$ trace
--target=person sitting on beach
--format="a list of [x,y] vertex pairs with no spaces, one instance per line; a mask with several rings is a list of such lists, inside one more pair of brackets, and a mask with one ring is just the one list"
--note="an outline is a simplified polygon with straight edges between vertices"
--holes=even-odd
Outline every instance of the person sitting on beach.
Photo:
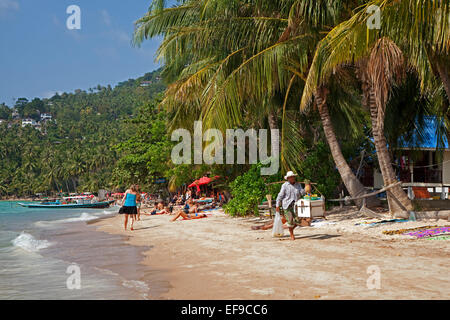
[[194,217],[206,217],[206,214],[200,214],[199,212],[198,205],[194,204],[194,203],[191,199],[183,208],[183,209],[177,212],[175,217],[171,219],[172,222],[177,220],[177,219],[181,217],[188,220],[193,218]]
[[124,214],[124,228],[126,231],[128,222],[129,214],[131,217],[131,226],[130,230],[134,230],[133,228],[134,222],[136,218],[137,213],[137,201],[138,193],[136,185],[132,185],[128,190],[126,190],[125,194],[122,200],[122,206],[119,211],[119,214]]
[[178,198],[175,203],[175,205],[184,205],[185,203],[184,195],[179,197]]
[[154,210],[151,211],[149,215],[154,215],[158,214],[160,215],[165,214],[169,214],[171,213],[169,209],[164,205],[164,201],[162,199],[156,206]]

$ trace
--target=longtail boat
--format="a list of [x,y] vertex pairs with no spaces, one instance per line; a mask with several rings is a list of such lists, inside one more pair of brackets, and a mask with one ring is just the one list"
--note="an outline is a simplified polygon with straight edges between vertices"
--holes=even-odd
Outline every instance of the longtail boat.
[[114,204],[114,200],[109,200],[111,201],[96,202],[88,203],[72,203],[66,204],[54,202],[48,203],[50,202],[44,203],[19,203],[22,207],[33,208],[57,209],[67,209],[88,208],[97,209],[104,208],[108,208],[113,202]]

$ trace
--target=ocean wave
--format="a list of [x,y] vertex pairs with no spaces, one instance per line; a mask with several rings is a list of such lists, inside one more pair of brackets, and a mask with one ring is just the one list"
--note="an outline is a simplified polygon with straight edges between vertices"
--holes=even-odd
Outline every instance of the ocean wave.
[[84,212],[78,217],[70,218],[59,220],[54,221],[57,222],[62,222],[62,223],[66,222],[70,222],[87,221],[92,220],[97,218],[97,217],[86,212]]
[[35,225],[39,227],[45,227],[57,224],[75,222],[89,221],[95,219],[99,218],[98,217],[94,215],[92,215],[86,212],[83,212],[79,217],[75,217],[63,219],[46,221],[39,221],[35,222]]
[[123,282],[122,280],[122,285],[125,287],[137,290],[141,292],[147,292],[149,291],[149,287],[148,286],[145,282],[136,280],[124,280]]
[[27,251],[32,252],[36,252],[42,249],[48,248],[51,244],[49,241],[45,240],[39,240],[35,239],[32,235],[24,232],[23,232],[18,236],[12,240],[12,244],[17,247],[19,247]]

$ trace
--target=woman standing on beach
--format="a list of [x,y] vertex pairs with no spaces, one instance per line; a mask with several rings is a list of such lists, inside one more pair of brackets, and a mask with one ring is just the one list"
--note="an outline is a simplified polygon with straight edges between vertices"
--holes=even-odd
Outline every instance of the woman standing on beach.
[[119,211],[119,214],[124,214],[124,228],[126,231],[128,222],[128,216],[131,215],[131,226],[130,230],[134,230],[133,228],[134,222],[136,218],[137,213],[137,205],[138,193],[136,185],[132,185],[125,193],[125,194],[122,200],[122,206]]

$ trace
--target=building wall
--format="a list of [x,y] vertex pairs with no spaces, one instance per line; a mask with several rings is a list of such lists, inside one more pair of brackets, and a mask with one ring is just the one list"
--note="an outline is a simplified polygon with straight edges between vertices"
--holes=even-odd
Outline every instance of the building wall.
[[444,184],[450,184],[450,152],[449,150],[445,150],[447,151],[444,151],[442,169],[442,180]]

